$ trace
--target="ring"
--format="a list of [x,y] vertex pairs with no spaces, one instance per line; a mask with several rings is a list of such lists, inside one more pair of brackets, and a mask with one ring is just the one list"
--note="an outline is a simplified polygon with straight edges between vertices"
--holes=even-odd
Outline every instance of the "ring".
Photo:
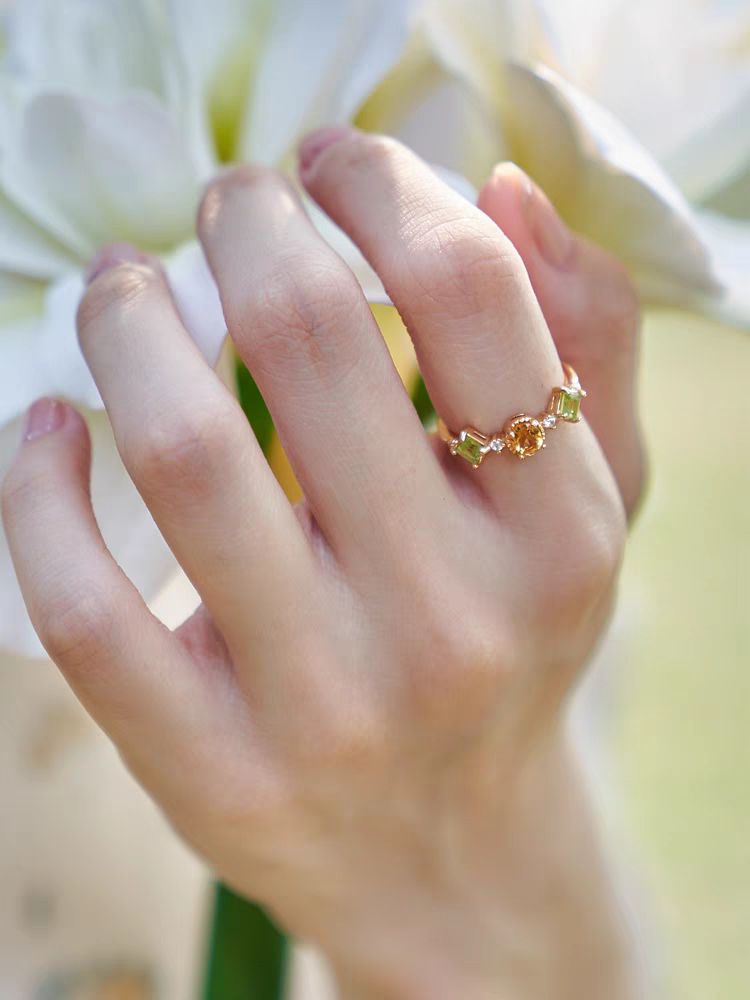
[[587,394],[583,388],[576,373],[570,365],[563,363],[566,381],[552,390],[547,408],[544,412],[534,417],[521,413],[510,418],[501,432],[487,435],[471,426],[465,427],[455,434],[449,430],[441,417],[438,422],[438,430],[441,438],[449,445],[451,454],[461,456],[476,469],[489,453],[506,451],[521,459],[525,459],[546,448],[546,434],[560,420],[570,423],[577,423],[581,420],[580,405]]

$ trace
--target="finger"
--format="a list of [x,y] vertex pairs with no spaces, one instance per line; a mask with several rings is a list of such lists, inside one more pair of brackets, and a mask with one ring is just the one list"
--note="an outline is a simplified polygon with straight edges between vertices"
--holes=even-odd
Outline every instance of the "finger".
[[272,474],[238,404],[204,360],[184,330],[160,268],[149,261],[123,262],[123,248],[91,282],[78,313],[80,343],[111,419],[118,449],[130,474],[164,536],[232,648],[277,628],[288,627],[288,606],[296,586],[309,587],[312,570],[310,549],[299,521]]
[[194,755],[193,747],[204,746],[213,696],[173,635],[150,614],[139,595],[108,552],[96,525],[89,494],[90,444],[85,422],[75,410],[55,400],[41,400],[31,409],[25,441],[4,480],[2,496],[3,519],[10,550],[31,620],[44,646],[93,717],[130,757],[138,760],[145,769],[174,766],[182,772]]
[[637,421],[636,384],[639,307],[637,295],[624,266],[604,250],[581,237],[571,235],[544,194],[514,164],[502,164],[480,192],[479,205],[512,241],[523,261],[561,357],[574,366],[588,390],[585,416],[598,438],[616,478],[628,515],[632,515],[642,491],[644,474],[643,450]]
[[[412,335],[425,383],[438,412],[454,432],[469,424],[486,433],[500,431],[510,417],[520,412],[536,415],[546,408],[552,388],[564,378],[560,361],[521,260],[509,240],[486,215],[446,186],[423,161],[396,141],[348,129],[315,133],[300,148],[300,175],[307,189],[338,225],[357,243],[378,273]],[[505,457],[487,459],[474,474],[506,511],[511,491],[522,504],[544,484],[539,471]],[[561,427],[547,460],[530,464],[544,466],[543,479],[563,474],[573,459],[585,475],[585,428]]]
[[270,170],[245,167],[220,177],[208,190],[200,213],[199,233],[219,287],[230,334],[261,390],[297,478],[330,545],[343,561],[363,559],[369,567],[402,545],[404,534],[432,530],[444,495],[444,477],[359,286],[351,271],[314,229],[294,192],[280,175]]

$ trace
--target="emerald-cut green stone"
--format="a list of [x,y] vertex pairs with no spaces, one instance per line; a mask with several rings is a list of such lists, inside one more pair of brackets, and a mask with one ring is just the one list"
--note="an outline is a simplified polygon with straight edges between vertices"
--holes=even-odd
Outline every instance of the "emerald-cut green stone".
[[583,397],[583,393],[580,389],[569,387],[562,387],[557,390],[556,400],[555,415],[566,421],[573,422],[578,422],[580,419],[580,405]]
[[484,449],[486,445],[485,438],[476,436],[469,430],[461,432],[455,448],[455,453],[471,463],[475,468],[480,464],[484,456]]

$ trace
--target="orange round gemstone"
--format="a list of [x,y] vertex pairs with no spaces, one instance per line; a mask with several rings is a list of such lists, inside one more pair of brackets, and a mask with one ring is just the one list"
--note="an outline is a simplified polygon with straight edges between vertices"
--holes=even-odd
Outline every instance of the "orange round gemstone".
[[539,420],[524,415],[520,415],[511,419],[506,426],[505,437],[508,449],[521,458],[525,458],[534,454],[544,447],[545,441],[545,431]]

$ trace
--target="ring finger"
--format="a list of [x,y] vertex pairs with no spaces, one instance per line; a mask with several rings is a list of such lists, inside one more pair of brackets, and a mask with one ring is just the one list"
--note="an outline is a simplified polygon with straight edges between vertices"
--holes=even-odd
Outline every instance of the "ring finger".
[[[411,332],[426,386],[439,413],[454,433],[469,424],[486,434],[501,431],[510,417],[521,412],[535,416],[546,409],[552,388],[562,383],[563,372],[556,348],[520,257],[501,231],[485,214],[447,187],[423,161],[397,142],[349,129],[326,129],[313,134],[300,149],[300,172],[304,185],[328,215],[357,243],[374,267]],[[506,456],[488,455],[474,475],[490,496],[510,515],[520,502],[526,508],[532,495],[544,499],[548,492],[539,489],[542,479],[564,474],[568,463],[575,462],[580,477],[602,460],[586,425],[576,428],[562,428],[542,461],[523,466]]]

